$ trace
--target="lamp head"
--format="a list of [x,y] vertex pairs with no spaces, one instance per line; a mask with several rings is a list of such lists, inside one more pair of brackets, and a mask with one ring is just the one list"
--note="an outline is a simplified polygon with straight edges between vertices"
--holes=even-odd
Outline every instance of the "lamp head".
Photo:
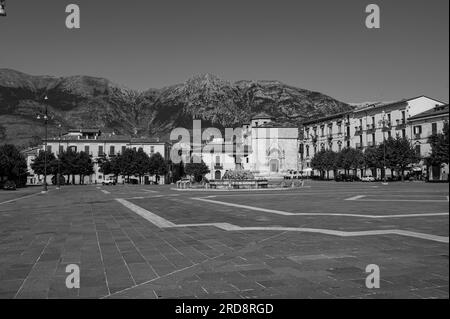
[[2,3],[4,2],[0,3],[0,16],[4,16],[8,15],[6,13],[5,5]]

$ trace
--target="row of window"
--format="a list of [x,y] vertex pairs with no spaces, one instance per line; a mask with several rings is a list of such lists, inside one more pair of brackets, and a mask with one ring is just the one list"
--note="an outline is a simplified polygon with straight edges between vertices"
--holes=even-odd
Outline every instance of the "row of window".
[[[101,156],[106,155],[104,151],[104,147],[100,145],[97,150],[98,150],[98,156]],[[109,151],[109,155],[112,156],[116,155],[116,147],[114,146],[110,146]],[[86,145],[83,150],[86,153],[90,154],[90,146]],[[71,151],[77,152],[77,146],[69,146],[68,149],[73,150]],[[59,149],[59,153],[65,152],[64,151],[64,146],[60,144]],[[155,151],[155,150],[154,146],[150,146],[150,152],[152,155]],[[47,151],[51,153],[52,149],[51,145],[47,145]],[[121,147],[121,152],[123,153],[127,149],[126,145]],[[135,146],[131,149],[141,151],[144,149],[140,146],[137,150]]]
[[[372,124],[368,124],[373,126],[371,128],[375,128],[377,124],[375,118],[375,116],[372,116],[371,119]],[[338,134],[342,134],[342,122],[337,122],[338,128]],[[325,124],[324,124],[320,126],[321,132],[321,137],[325,136]],[[328,134],[331,135],[333,127],[333,123],[330,123],[326,126],[328,126]],[[402,111],[402,124],[406,123],[406,115],[405,111]],[[386,123],[391,123],[391,114],[389,113],[385,115],[387,116],[387,118]],[[359,120],[359,127],[362,131],[363,124],[363,120],[361,117]],[[315,136],[317,136],[317,127],[313,127],[314,135]],[[309,127],[304,130],[306,131],[306,135],[309,136]],[[349,128],[347,128],[348,133],[349,132]],[[346,120],[349,121],[349,119]]]
[[[413,131],[414,135],[418,135],[422,134],[422,126],[420,125],[418,125],[413,127]],[[437,123],[432,123],[431,125],[432,131],[432,135],[437,134],[438,130],[437,129]]]

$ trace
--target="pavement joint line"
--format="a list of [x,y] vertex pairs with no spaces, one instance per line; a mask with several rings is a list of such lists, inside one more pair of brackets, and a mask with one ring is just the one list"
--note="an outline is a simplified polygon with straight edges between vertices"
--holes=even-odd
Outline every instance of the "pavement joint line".
[[14,299],[18,298],[17,297],[23,289],[24,286],[27,280],[30,273],[32,272],[36,265],[38,263],[44,252],[47,248],[50,242],[53,237],[50,237],[47,241],[46,245],[44,247],[35,261],[32,268],[31,269],[27,275],[27,276],[23,281],[21,285],[16,293],[13,298]]
[[375,219],[398,218],[413,217],[436,216],[440,216],[449,215],[449,213],[433,213],[411,214],[383,215],[369,215],[357,214],[335,213],[294,213],[277,210],[268,209],[251,206],[232,203],[225,202],[214,200],[209,199],[205,198],[192,198],[190,199],[201,201],[227,206],[235,207],[249,210],[258,211],[286,216],[332,216],[351,217],[366,218]]
[[354,201],[365,197],[367,195],[358,195],[356,196],[355,196],[345,199],[347,201]]
[[126,200],[117,198],[115,200],[142,217],[157,226],[161,228],[173,227],[176,225],[175,224],[145,209]]
[[140,189],[146,192],[157,193],[159,193],[159,191],[144,189]]
[[155,281],[172,275],[201,265],[207,262],[209,262],[221,257],[225,255],[226,254],[222,253],[220,255],[210,258],[207,259],[189,266],[176,270],[172,272],[149,280],[121,290],[115,292],[111,294],[102,297],[99,299],[104,299],[115,295],[135,288]]
[[[13,199],[2,202],[0,202],[0,205],[9,203],[17,201],[23,199],[32,197],[43,194],[42,192],[37,192],[39,193],[35,193],[28,195],[27,195]],[[48,190],[47,193],[51,191],[49,190]],[[44,194],[46,194],[45,192]]]
[[301,187],[297,187],[291,188],[293,187],[279,188],[269,188],[247,189],[196,189],[185,189],[171,188],[171,190],[183,192],[246,192],[267,191],[291,191],[298,190],[306,188],[311,188],[311,186],[303,186]]
[[356,201],[369,202],[437,202],[435,203],[444,202],[449,202],[446,200],[436,200],[418,199],[364,199],[362,200],[356,199]]
[[208,226],[216,227],[226,231],[290,231],[300,232],[315,233],[345,237],[379,235],[398,235],[423,239],[449,244],[449,237],[434,235],[397,229],[387,230],[350,231],[343,231],[328,229],[302,228],[300,227],[282,227],[278,226],[262,227],[243,227],[224,222],[222,223],[207,223],[185,224],[175,224],[141,207],[122,199],[115,199],[129,209],[152,223],[159,228],[201,227]]
[[[98,232],[97,224],[94,218],[94,223],[96,239],[97,246],[98,250],[100,253],[100,257],[102,264],[103,271],[103,275],[105,279],[106,287],[109,295],[110,293],[110,289],[107,275],[104,261],[103,254],[100,243],[99,239]],[[91,209],[91,214],[93,217],[94,213],[93,208],[91,204],[90,211]]]
[[[327,195],[331,192],[280,192],[282,193],[274,193],[269,195],[278,196],[295,196],[316,195]],[[230,197],[243,196],[268,196],[268,193],[257,193],[251,194],[247,193],[237,194],[225,194],[229,191],[220,191],[223,192],[212,196]],[[420,195],[410,195],[414,192],[409,192],[401,191],[399,192],[393,191],[388,193],[389,195],[396,196],[422,196],[426,197],[428,194]],[[359,193],[363,193],[367,196],[381,196],[385,195],[385,192],[374,192],[374,190],[361,190],[360,188]],[[338,191],[332,191],[331,193],[334,195],[353,194],[357,191],[355,190],[351,191],[344,191],[346,192]],[[393,195],[392,193],[407,193],[407,195],[403,194],[397,194]],[[444,196],[446,195],[441,195]]]
[[170,197],[175,197],[180,195],[178,194],[170,194],[168,195],[161,195],[145,196],[141,196],[131,197],[119,198],[122,199],[126,200],[141,199],[149,199],[153,198]]

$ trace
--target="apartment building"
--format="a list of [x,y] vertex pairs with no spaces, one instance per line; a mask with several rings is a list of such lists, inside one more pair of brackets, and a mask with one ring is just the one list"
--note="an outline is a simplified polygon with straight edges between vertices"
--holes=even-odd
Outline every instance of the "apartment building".
[[341,113],[311,121],[304,122],[302,130],[303,134],[303,139],[299,141],[302,152],[302,167],[310,167],[311,160],[318,151],[330,149],[337,152],[346,147],[356,148],[361,150],[378,145],[386,139],[390,137],[402,136],[412,140],[413,136],[411,129],[408,129],[408,120],[412,117],[445,104],[443,102],[424,96],[417,97],[389,103],[381,103],[361,106],[356,108],[350,112]]
[[332,150],[336,152],[340,151],[345,147],[351,147],[351,139],[350,122],[351,112],[345,112],[305,122],[304,121],[302,131],[302,137],[299,141],[300,159],[303,169],[310,168],[310,163],[315,154],[322,150]]
[[[431,146],[428,139],[433,135],[438,133],[442,133],[444,126],[449,124],[449,104],[445,105],[439,106],[411,117],[408,119],[408,128],[412,143],[415,148],[417,153],[421,155],[422,158],[428,157],[431,153]],[[448,180],[449,169],[448,164],[437,166],[427,167],[424,161],[422,160],[421,165],[422,172],[428,176],[430,180]]]
[[[128,148],[136,150],[141,149],[150,156],[155,153],[160,153],[163,157],[168,159],[170,155],[170,143],[159,141],[159,139],[141,138],[134,138],[130,136],[116,134],[113,132],[108,132],[97,129],[70,129],[68,132],[60,136],[47,139],[47,150],[53,153],[57,156],[68,149],[78,152],[82,151],[91,155],[94,162],[94,174],[85,178],[85,183],[100,183],[105,180],[108,176],[104,176],[99,170],[98,161],[100,157],[107,157],[111,158],[123,152]],[[30,165],[28,169],[31,174],[29,180],[43,183],[42,176],[35,176],[32,172]],[[156,181],[156,176],[144,176],[143,182]],[[159,182],[164,184],[168,177],[161,176]],[[47,182],[50,183],[51,176],[47,176]],[[35,152],[31,152],[29,156],[35,156]],[[120,176],[118,183],[123,182]],[[39,148],[44,149],[44,144]],[[31,159],[26,161],[31,164]],[[77,176],[75,182],[79,182]]]

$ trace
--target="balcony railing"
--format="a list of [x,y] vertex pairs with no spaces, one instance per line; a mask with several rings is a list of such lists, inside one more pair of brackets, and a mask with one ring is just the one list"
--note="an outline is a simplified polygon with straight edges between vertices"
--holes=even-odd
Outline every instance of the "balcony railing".
[[414,138],[417,139],[421,139],[421,134],[419,133],[415,134],[414,133]]
[[355,129],[355,135],[362,135],[362,127],[360,126],[356,126]]
[[223,169],[223,165],[221,164],[216,163],[214,166],[214,169],[220,170]]
[[390,122],[386,122],[384,126],[383,127],[383,131],[386,131],[391,130],[392,126],[392,123]]
[[397,119],[396,121],[397,125],[396,128],[398,129],[402,129],[406,127],[406,120],[404,119]]

